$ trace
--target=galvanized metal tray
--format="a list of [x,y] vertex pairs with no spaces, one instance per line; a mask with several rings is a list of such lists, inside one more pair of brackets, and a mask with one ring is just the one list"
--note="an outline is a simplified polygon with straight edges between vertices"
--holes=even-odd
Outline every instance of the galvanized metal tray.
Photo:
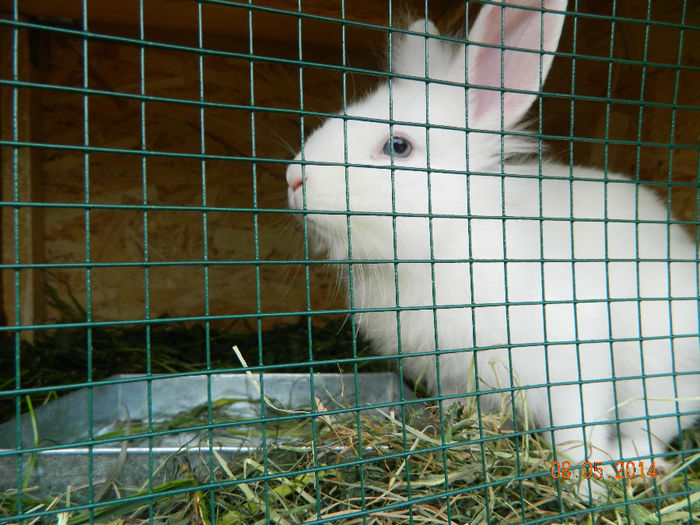
[[[355,418],[358,411],[384,411],[384,416],[396,408],[396,402],[414,400],[409,387],[402,388],[400,378],[395,373],[349,374],[313,374],[289,374],[219,374],[172,377],[125,375],[114,376],[107,383],[73,392],[35,410],[33,419],[26,413],[19,419],[0,424],[0,473],[0,490],[32,485],[35,496],[46,496],[105,482],[135,487],[172,475],[172,469],[186,461],[190,469],[211,465],[212,449],[224,457],[249,453],[265,448],[295,445],[309,446],[311,436],[301,439],[284,431],[283,423],[324,418],[322,424],[329,424],[344,417]],[[168,462],[171,468],[162,468]]]

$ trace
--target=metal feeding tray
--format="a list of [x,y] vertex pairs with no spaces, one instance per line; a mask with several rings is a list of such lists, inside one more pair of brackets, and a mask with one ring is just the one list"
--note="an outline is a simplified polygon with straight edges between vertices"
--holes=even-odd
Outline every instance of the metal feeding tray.
[[[154,375],[148,381],[137,375],[116,375],[105,384],[76,391],[34,410],[34,420],[27,412],[19,419],[0,424],[0,473],[0,490],[16,489],[19,484],[33,488],[32,495],[43,496],[62,494],[70,487],[76,490],[107,480],[119,486],[140,487],[152,477],[154,485],[166,477],[172,479],[172,468],[185,462],[190,470],[210,465],[211,449],[225,458],[256,451],[263,447],[312,447],[311,421],[324,417],[323,424],[343,418],[353,420],[358,409],[378,411],[367,407],[383,405],[385,413],[391,412],[387,405],[401,400],[401,380],[395,373],[340,374],[313,374],[313,385],[309,374],[267,374],[218,374],[160,378]],[[403,387],[403,400],[414,399],[410,388]],[[145,432],[154,432],[153,438],[137,438]],[[21,452],[27,449],[41,449],[34,452]],[[261,385],[266,398],[261,401]],[[21,455],[21,472],[17,456]]]

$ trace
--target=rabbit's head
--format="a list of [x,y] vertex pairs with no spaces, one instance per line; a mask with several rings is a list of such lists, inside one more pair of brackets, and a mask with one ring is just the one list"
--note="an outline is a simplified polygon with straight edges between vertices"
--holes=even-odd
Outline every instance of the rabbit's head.
[[[350,105],[336,118],[330,118],[304,141],[302,151],[294,158],[302,163],[289,165],[287,173],[289,204],[292,209],[306,210],[310,229],[331,259],[397,258],[394,245],[402,246],[406,241],[394,242],[396,227],[391,217],[401,216],[407,236],[421,236],[420,228],[427,228],[427,213],[467,214],[466,191],[468,172],[500,172],[502,157],[538,151],[531,141],[502,134],[517,130],[537,95],[551,65],[563,25],[566,0],[510,0],[503,5],[485,4],[468,34],[468,46],[441,37],[433,23],[424,19],[414,22],[405,33],[395,34],[390,43],[390,65],[393,76],[371,93]],[[352,232],[348,248],[348,230]]]

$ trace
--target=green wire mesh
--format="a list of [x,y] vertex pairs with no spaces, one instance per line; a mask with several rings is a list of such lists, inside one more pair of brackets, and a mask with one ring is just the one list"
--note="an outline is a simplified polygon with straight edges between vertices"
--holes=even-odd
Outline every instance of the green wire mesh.
[[[700,515],[700,438],[692,431],[678,443],[680,467],[671,481],[653,480],[651,490],[634,492],[631,476],[621,476],[612,501],[583,505],[569,497],[548,446],[547,430],[520,423],[512,407],[497,417],[483,413],[474,396],[461,409],[439,401],[460,396],[417,392],[399,380],[393,398],[363,400],[373,387],[363,372],[403,371],[404,357],[374,355],[357,331],[352,245],[347,258],[327,261],[315,255],[308,239],[310,210],[286,209],[283,174],[297,150],[304,151],[304,138],[321,120],[342,114],[346,135],[349,103],[378,82],[398,81],[377,59],[377,49],[389,48],[404,31],[405,6],[390,2],[327,5],[302,2],[247,3],[213,0],[172,3],[147,0],[116,8],[95,0],[64,7],[14,0],[0,6],[2,119],[2,327],[1,422],[12,440],[0,450],[5,483],[0,494],[0,522],[88,522],[325,523],[537,523],[591,520],[602,523],[693,523]],[[518,132],[554,149],[566,164],[581,158],[604,170],[625,171],[635,184],[655,185],[669,207],[668,221],[698,231],[698,95],[688,93],[700,77],[700,10],[690,1],[640,3],[639,8],[603,1],[591,5],[571,0],[563,45],[555,54],[556,70],[536,107],[536,132]],[[457,32],[444,41],[463,42],[480,2],[412,1],[414,17],[431,17]],[[84,393],[84,410],[61,405],[69,416],[61,427],[85,421],[87,434],[61,442],[47,440],[37,429],[39,406]],[[99,433],[103,394],[119,396],[138,389],[143,413],[132,419],[116,401],[120,430]],[[258,412],[236,417],[226,410],[241,400],[219,397],[221,373],[238,373]],[[303,400],[290,409],[273,373],[302,374]],[[161,396],[186,397],[190,379],[202,402],[161,417]],[[81,467],[81,485],[48,481],[69,456]],[[350,266],[348,304],[333,289],[332,266]],[[342,404],[326,397],[331,380],[321,376],[343,372]],[[220,432],[255,438],[255,446],[222,446]],[[625,91],[618,67],[637,72],[638,82]],[[630,107],[633,113],[627,133],[617,126],[616,115]],[[161,454],[159,440],[182,437],[181,444]],[[670,72],[674,81],[661,92],[653,77]],[[673,60],[659,59],[654,46],[673,48]],[[585,122],[597,111],[603,118],[598,128]],[[450,350],[412,353],[437,359]],[[399,336],[402,312],[414,307],[395,307]],[[120,483],[124,469],[133,469],[135,478]],[[631,34],[642,35],[619,56]],[[341,167],[351,168],[345,143]],[[502,387],[514,399],[520,388]],[[184,451],[196,441],[196,454]]]

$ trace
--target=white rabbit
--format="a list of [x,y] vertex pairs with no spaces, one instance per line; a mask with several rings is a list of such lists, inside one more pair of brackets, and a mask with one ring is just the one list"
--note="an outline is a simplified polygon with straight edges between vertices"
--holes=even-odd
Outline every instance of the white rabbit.
[[[698,336],[698,270],[696,244],[682,226],[671,223],[667,207],[651,190],[621,175],[549,162],[545,159],[523,160],[523,154],[538,154],[538,140],[522,135],[522,121],[547,75],[562,29],[567,0],[511,0],[504,5],[484,4],[470,32],[468,47],[440,39],[434,24],[420,19],[409,27],[411,34],[393,36],[391,64],[395,77],[326,122],[308,138],[286,173],[290,208],[305,211],[311,245],[341,263],[360,331],[380,354],[420,355],[402,358],[404,372],[415,379],[421,377],[433,394],[457,398],[471,392],[499,391],[478,396],[485,410],[500,406],[503,396],[551,435],[558,457],[566,456],[575,464],[606,461],[605,478],[617,460],[654,459],[659,469],[668,444],[700,411],[700,354]],[[584,496],[590,488],[586,482],[579,489]]]

